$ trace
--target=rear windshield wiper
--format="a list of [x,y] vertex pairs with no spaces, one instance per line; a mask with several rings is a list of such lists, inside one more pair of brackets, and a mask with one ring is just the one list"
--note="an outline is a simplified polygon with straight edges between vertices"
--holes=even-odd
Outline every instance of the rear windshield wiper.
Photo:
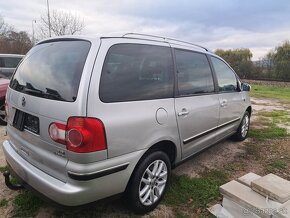
[[58,91],[54,90],[55,89],[46,88],[46,93],[44,94],[50,97],[51,97],[56,100],[60,100],[64,101],[65,99],[62,98]]
[[27,83],[23,90],[24,90],[24,92],[40,97],[43,97],[49,99],[60,100],[64,100],[57,91],[52,89],[46,88],[46,92],[44,92],[41,90],[35,88],[29,83]]
[[25,92],[39,97],[43,97],[48,99],[59,100],[64,100],[61,96],[53,93],[44,92],[40,90],[36,90],[27,88],[25,86],[24,91]]
[[14,79],[11,86],[16,90],[29,94],[39,97],[47,98],[48,99],[59,100],[64,101],[65,99],[61,97],[62,96],[58,93],[59,92],[53,89],[47,88],[46,87],[46,92],[43,91],[35,88],[35,87],[30,84],[32,83],[26,83],[26,85],[25,86],[20,84],[19,83],[16,79]]
[[38,94],[42,95],[44,93],[40,90],[27,88],[28,87],[24,87],[23,91],[26,93],[33,94],[35,94],[40,95]]
[[23,87],[23,91],[26,93],[33,94],[31,95],[41,96],[43,95],[43,91],[40,90],[35,88],[31,83],[25,83],[27,84]]

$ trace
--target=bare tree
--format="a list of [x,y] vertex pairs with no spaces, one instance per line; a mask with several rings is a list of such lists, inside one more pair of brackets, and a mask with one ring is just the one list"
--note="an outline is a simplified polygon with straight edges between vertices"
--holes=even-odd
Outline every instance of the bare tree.
[[0,33],[1,35],[5,27],[5,23],[3,18],[0,14]]
[[2,16],[0,14],[0,53],[9,53],[22,54],[26,54],[28,50],[32,47],[32,43],[30,38],[27,32],[25,31],[19,31],[19,32],[14,29],[13,26],[6,24]]
[[[53,10],[50,17],[50,24],[52,35],[56,36],[65,35],[72,35],[81,33],[84,28],[84,21],[77,15],[72,14],[71,12],[67,12],[58,10]],[[40,20],[38,27],[39,32],[38,37],[40,38],[44,38],[49,37],[49,23],[47,15],[47,13],[45,13],[41,15]]]
[[5,23],[4,19],[0,14],[0,38],[6,37],[8,32],[13,31],[13,27],[9,25],[6,23]]
[[21,54],[25,54],[30,50],[33,45],[31,40],[27,32],[23,31],[18,32],[14,31],[8,31],[6,34],[6,36],[1,38],[0,41],[0,53],[4,53]]

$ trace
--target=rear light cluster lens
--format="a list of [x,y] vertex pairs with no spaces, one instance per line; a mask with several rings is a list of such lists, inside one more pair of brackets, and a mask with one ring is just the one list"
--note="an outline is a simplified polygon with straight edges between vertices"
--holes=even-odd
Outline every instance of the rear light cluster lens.
[[65,134],[66,136],[65,132],[66,126],[64,124],[56,123],[51,123],[49,127],[49,134],[51,138],[55,141],[59,143],[65,144],[66,143],[65,138]]
[[49,129],[49,134],[51,138],[55,141],[59,143],[65,144],[68,150],[73,151],[79,153],[85,153],[99,151],[107,149],[107,146],[105,134],[105,130],[102,122],[98,119],[94,118],[74,117],[70,117],[66,125],[55,123],[50,124]]

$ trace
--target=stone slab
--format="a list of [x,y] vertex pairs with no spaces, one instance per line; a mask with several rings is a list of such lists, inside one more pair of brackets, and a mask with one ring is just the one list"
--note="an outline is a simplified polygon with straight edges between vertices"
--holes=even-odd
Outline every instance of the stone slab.
[[283,204],[275,211],[274,211],[273,215],[274,213],[273,217],[278,218],[290,218],[290,201],[288,201]]
[[239,182],[249,187],[251,187],[251,182],[257,179],[261,178],[262,177],[254,173],[251,172],[247,174],[239,178],[238,177],[238,182]]
[[236,203],[230,200],[225,197],[224,196],[222,204],[224,209],[234,218],[259,218],[261,217],[257,215],[247,209]]
[[213,206],[209,208],[208,207],[208,211],[216,217],[221,218],[236,218],[230,214],[226,209],[219,204],[217,204]]
[[290,181],[288,181],[284,179],[273,174],[269,174],[265,176],[255,180],[251,182],[252,189],[256,191],[262,195],[267,197],[267,196],[271,199],[279,202],[280,203],[284,203],[289,200],[290,200]]
[[238,204],[242,207],[255,214],[261,217],[270,218],[273,211],[274,210],[281,206],[282,205],[278,203],[270,200],[268,200],[263,196],[254,191],[249,187],[238,182],[234,180],[232,181],[227,183],[221,186],[220,189],[221,194],[228,199]]

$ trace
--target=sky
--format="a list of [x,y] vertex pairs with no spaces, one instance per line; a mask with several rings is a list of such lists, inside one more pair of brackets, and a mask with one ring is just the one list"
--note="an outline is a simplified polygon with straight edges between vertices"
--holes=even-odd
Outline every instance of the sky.
[[[269,51],[285,41],[290,39],[290,0],[170,0],[145,0],[141,1],[133,0],[49,0],[50,10],[58,10],[69,11],[84,20],[85,26],[82,34],[89,35],[106,33],[111,32],[138,32],[176,38],[205,46],[213,51],[218,48],[225,49],[249,48],[253,54],[252,60],[257,60],[266,55]],[[32,21],[36,19],[35,30],[40,19],[40,15],[46,13],[47,9],[46,0],[28,0],[24,1],[14,0],[0,0],[0,13],[4,18],[5,22],[13,26],[18,30],[22,30],[32,33]]]

